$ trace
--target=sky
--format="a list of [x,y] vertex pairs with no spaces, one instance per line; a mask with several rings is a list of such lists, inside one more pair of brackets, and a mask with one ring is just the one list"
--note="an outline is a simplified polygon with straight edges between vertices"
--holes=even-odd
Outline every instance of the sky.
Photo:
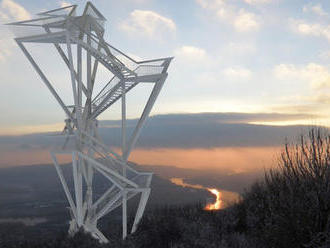
[[[329,119],[330,69],[329,65],[330,57],[329,43],[330,39],[330,3],[323,0],[315,1],[293,0],[183,0],[179,1],[135,0],[110,1],[105,0],[92,1],[108,20],[106,26],[106,40],[114,46],[135,57],[145,59],[176,56],[169,68],[169,77],[151,114],[215,112],[276,113],[298,114],[299,118],[272,124],[318,123],[324,125],[330,125]],[[0,134],[18,134],[61,129],[65,116],[13,40],[15,34],[7,26],[1,25],[0,30],[0,86]],[[38,12],[72,4],[79,4],[78,13],[82,11],[86,1],[44,1],[0,0],[0,22],[5,23],[32,18]],[[70,92],[67,70],[61,63],[54,50],[46,45],[33,45],[28,47],[49,78],[58,84],[64,99]],[[128,116],[134,118],[138,116],[146,98],[143,94],[146,90],[142,87],[131,100],[135,106],[128,110]],[[116,111],[107,111],[100,119],[118,119]],[[267,123],[261,119],[257,123]]]
[[[107,17],[105,40],[134,58],[147,59],[175,56],[168,70],[169,75],[151,114],[159,131],[166,135],[160,136],[155,132],[148,136],[148,132],[143,133],[137,150],[132,154],[138,162],[149,164],[161,163],[178,165],[193,164],[197,167],[206,166],[197,161],[198,156],[211,165],[236,166],[233,170],[239,170],[258,161],[259,168],[274,157],[269,155],[281,146],[285,136],[294,133],[289,125],[321,125],[330,126],[330,111],[328,107],[330,96],[330,2],[323,0],[184,0],[177,1],[143,0],[96,0],[91,2]],[[41,142],[32,133],[63,130],[64,114],[12,38],[24,33],[0,24],[0,129],[1,165],[49,162],[48,143]],[[31,44],[26,46],[64,100],[69,98],[71,84],[68,71],[53,47],[46,44]],[[78,15],[82,12],[87,1],[0,0],[0,20],[1,24],[34,18],[36,13],[78,3]],[[141,85],[127,96],[129,119],[137,118],[141,112],[150,91],[150,85]],[[120,104],[100,115],[100,121],[119,119]],[[102,69],[96,81],[105,82],[109,79]],[[272,125],[269,130],[262,125]],[[277,125],[286,126],[276,130]],[[16,153],[16,161],[11,160]],[[293,126],[295,132],[300,128]],[[192,121],[198,126],[191,126]],[[27,29],[24,34],[32,32]]]

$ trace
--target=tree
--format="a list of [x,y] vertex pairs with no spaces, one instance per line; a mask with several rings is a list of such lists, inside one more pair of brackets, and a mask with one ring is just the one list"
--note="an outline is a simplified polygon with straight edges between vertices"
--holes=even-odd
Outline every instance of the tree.
[[[307,135],[301,135],[297,144],[292,144],[286,143],[284,149],[281,154],[278,164],[278,168],[272,169],[265,173],[264,180],[258,182],[253,185],[249,191],[245,193],[242,204],[245,206],[247,227],[251,230],[253,234],[269,242],[271,247],[300,247],[303,245],[307,247],[321,247],[330,244],[330,224],[329,220],[330,208],[330,136],[326,130],[318,128],[312,128]],[[315,246],[315,242],[319,244]]]

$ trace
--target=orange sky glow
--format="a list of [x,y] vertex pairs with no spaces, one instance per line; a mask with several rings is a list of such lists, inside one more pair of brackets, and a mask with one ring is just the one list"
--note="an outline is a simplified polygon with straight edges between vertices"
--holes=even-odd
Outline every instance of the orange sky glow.
[[170,165],[183,168],[200,169],[232,169],[232,171],[237,173],[249,170],[259,169],[272,167],[275,164],[277,156],[281,150],[281,147],[222,147],[224,148],[202,149],[178,149],[180,148],[172,149],[137,149],[131,153],[131,160],[140,164],[149,165]]
[[[161,165],[174,166],[184,168],[209,170],[224,169],[230,169],[233,173],[237,173],[252,170],[268,168],[274,165],[281,149],[281,147],[222,147],[224,148],[202,149],[181,149],[177,148],[163,149],[137,149],[132,152],[130,160],[139,164],[148,165]],[[0,152],[0,167],[5,167],[19,165],[46,164],[52,163],[48,149],[31,149],[23,150],[1,149]],[[72,156],[68,155],[63,155],[60,160],[61,163],[69,162]]]

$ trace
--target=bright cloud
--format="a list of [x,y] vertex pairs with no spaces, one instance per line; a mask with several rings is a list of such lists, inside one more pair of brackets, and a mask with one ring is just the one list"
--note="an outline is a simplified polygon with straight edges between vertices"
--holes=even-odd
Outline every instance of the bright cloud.
[[252,73],[250,70],[242,67],[230,67],[223,70],[223,74],[228,78],[233,79],[247,79],[251,77]]
[[[17,3],[11,0],[2,0],[0,3],[0,22],[6,23],[16,21],[31,19],[31,15],[30,14],[26,9]],[[0,29],[1,36],[0,39],[0,63],[5,62],[8,57],[12,54],[13,44],[15,43],[10,39],[12,39],[12,35],[9,31],[7,27],[3,26]]]
[[62,8],[67,7],[72,5],[72,4],[66,1],[60,1],[60,5]]
[[[307,95],[298,95],[283,97],[283,100],[289,102],[299,103],[296,105],[294,106],[299,107],[300,105],[301,109],[296,109],[296,111],[301,112],[306,112],[315,111],[316,109],[320,110],[320,108],[319,104],[329,104],[330,102],[330,94],[326,92],[322,92],[312,91]],[[299,104],[300,103],[306,104],[305,105],[305,109],[302,107],[304,106]]]
[[255,14],[248,12],[242,9],[241,9],[236,17],[234,18],[233,23],[236,30],[244,32],[252,31],[257,30],[259,29],[260,25],[258,18]]
[[291,80],[304,81],[310,83],[312,87],[317,88],[322,88],[330,86],[330,72],[329,68],[323,65],[318,64],[314,63],[310,63],[303,66],[297,66],[293,64],[282,64],[275,66],[274,71],[275,76],[279,79],[284,80]]
[[309,23],[305,21],[290,19],[291,27],[294,31],[303,35],[306,35],[319,37],[323,37],[329,40],[330,42],[330,25],[323,25],[316,23]]
[[312,102],[323,104],[329,104],[330,102],[330,94],[322,93],[314,96],[311,96],[310,99]]
[[244,0],[244,2],[245,2],[252,5],[261,4],[269,3],[273,1],[271,0]]
[[204,8],[209,9],[216,9],[214,10],[221,8],[219,7],[223,7],[225,4],[225,0],[196,0],[196,2]]
[[133,33],[135,34],[142,33],[152,38],[156,38],[166,34],[173,33],[176,31],[176,25],[174,21],[161,15],[157,13],[152,11],[142,10],[135,10],[131,12],[129,18],[122,22],[119,27],[123,30],[129,33]]
[[322,8],[321,4],[308,4],[303,7],[303,12],[308,13],[313,13],[320,16],[326,16],[329,14]]
[[255,31],[259,29],[261,25],[260,17],[257,16],[257,15],[242,8],[237,8],[236,6],[228,4],[228,3],[222,0],[196,0],[199,5],[203,8],[211,11],[214,13],[218,20],[227,22],[234,27],[236,31],[243,32]]
[[11,0],[2,0],[2,1],[0,5],[0,18],[5,21],[19,21],[24,20],[31,19],[31,16],[29,12],[23,7],[17,3]]
[[192,46],[182,46],[174,51],[175,56],[179,57],[184,58],[190,61],[193,60],[197,60],[206,59],[207,55],[206,56],[206,52],[204,49]]

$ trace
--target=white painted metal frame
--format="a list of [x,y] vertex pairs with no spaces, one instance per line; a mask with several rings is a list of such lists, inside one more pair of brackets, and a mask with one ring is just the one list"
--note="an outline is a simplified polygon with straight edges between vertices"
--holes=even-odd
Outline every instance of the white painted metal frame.
[[[127,201],[137,195],[141,195],[131,232],[136,231],[138,224],[141,219],[149,197],[152,173],[140,172],[129,166],[127,162],[130,154],[135,144],[167,77],[167,70],[172,58],[165,58],[138,62],[104,41],[103,37],[104,33],[103,23],[105,19],[102,14],[88,1],[82,16],[75,16],[76,5],[70,6],[49,11],[38,14],[40,18],[8,24],[23,27],[40,27],[40,34],[15,38],[17,43],[40,77],[60,105],[67,117],[63,134],[67,136],[63,147],[51,150],[51,156],[69,204],[72,218],[70,223],[69,234],[74,235],[78,230],[83,229],[102,242],[107,242],[108,240],[97,227],[98,220],[118,207],[122,205],[122,230],[123,238],[127,237]],[[55,90],[52,84],[40,68],[24,44],[33,42],[53,44],[70,71],[72,95],[74,102],[74,106],[67,106],[64,101]],[[121,156],[104,145],[99,137],[96,118],[121,98],[121,131]],[[126,114],[127,105],[126,101],[127,93],[137,85],[144,82],[155,84],[146,105],[131,137],[127,137]],[[114,75],[101,91],[93,98],[93,93],[96,75],[100,63]],[[57,159],[57,154],[71,154],[72,160],[73,188],[69,186]],[[111,186],[97,200],[93,195],[93,181],[95,171],[107,178]],[[83,67],[83,49],[86,54],[86,83],[82,81]],[[74,59],[73,48],[77,48]],[[74,145],[69,146],[70,140]]]

